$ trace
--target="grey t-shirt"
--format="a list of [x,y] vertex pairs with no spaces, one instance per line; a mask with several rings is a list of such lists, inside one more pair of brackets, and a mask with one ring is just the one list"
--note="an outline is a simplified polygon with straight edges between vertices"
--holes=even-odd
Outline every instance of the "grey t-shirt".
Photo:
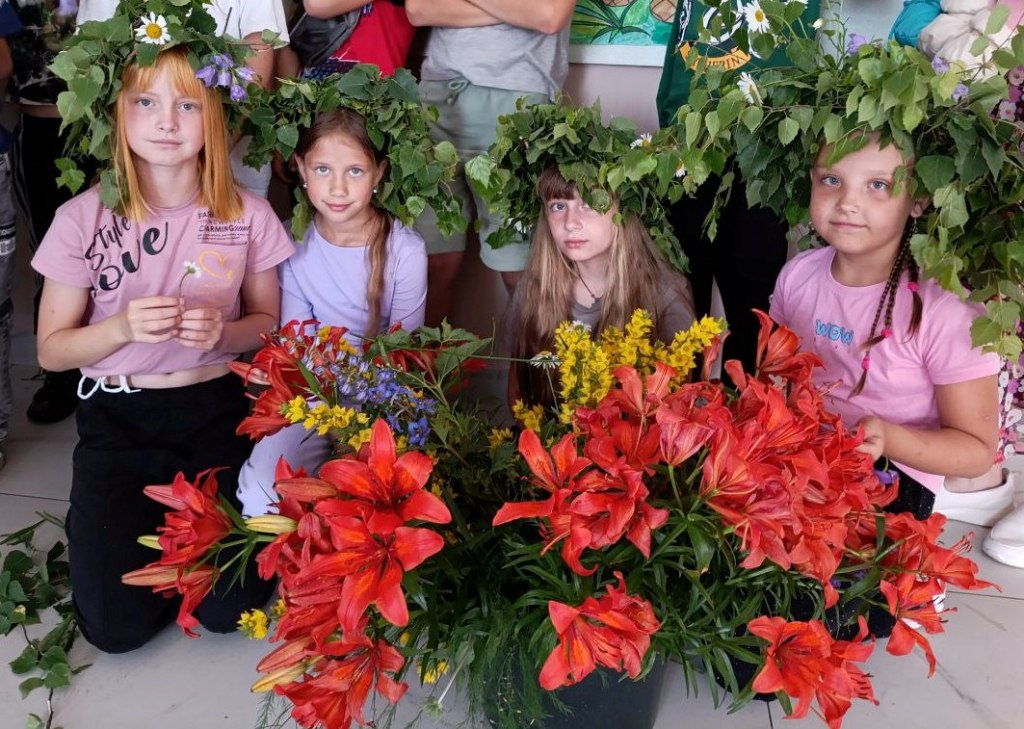
[[478,86],[529,93],[537,93],[552,97],[562,88],[568,69],[568,27],[555,34],[546,34],[505,24],[491,26],[462,28],[432,28],[421,73],[422,80],[441,81],[461,77]]

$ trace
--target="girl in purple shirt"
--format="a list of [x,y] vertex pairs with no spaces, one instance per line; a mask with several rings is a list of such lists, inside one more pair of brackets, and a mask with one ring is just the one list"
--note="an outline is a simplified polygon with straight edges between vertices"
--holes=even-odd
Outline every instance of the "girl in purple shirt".
[[[424,239],[375,204],[375,195],[388,170],[384,152],[376,149],[367,134],[365,121],[357,112],[342,108],[321,114],[301,137],[296,153],[302,187],[316,213],[296,254],[281,266],[281,322],[313,320],[348,329],[350,341],[357,345],[396,324],[410,331],[423,325],[426,301],[427,259]],[[259,441],[241,472],[237,494],[247,517],[266,513],[275,499],[273,488],[276,464],[282,456],[293,467],[315,472],[330,454],[329,441],[295,424]]]

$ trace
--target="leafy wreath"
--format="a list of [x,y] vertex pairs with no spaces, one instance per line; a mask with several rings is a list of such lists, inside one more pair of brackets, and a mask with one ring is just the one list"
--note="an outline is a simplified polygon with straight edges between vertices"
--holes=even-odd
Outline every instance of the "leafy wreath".
[[[930,197],[931,205],[910,245],[926,276],[934,277],[946,290],[985,304],[987,312],[972,324],[973,343],[987,346],[1009,358],[1022,353],[1017,328],[1024,306],[1024,157],[1021,122],[1001,118],[995,110],[1008,97],[1006,72],[1024,65],[1024,35],[1018,34],[1009,46],[995,50],[989,67],[981,68],[926,57],[915,49],[892,43],[870,43],[855,34],[848,36],[842,26],[816,26],[812,37],[801,37],[786,21],[787,6],[767,0],[763,4],[770,26],[764,33],[749,32],[745,40],[757,45],[762,57],[766,38],[786,53],[791,65],[736,74],[706,67],[692,85],[688,104],[679,109],[675,124],[655,135],[657,146],[679,146],[682,162],[695,173],[686,180],[688,187],[701,184],[711,171],[722,176],[719,203],[730,193],[736,170],[746,179],[748,203],[766,205],[795,224],[808,220],[811,165],[824,144],[830,145],[830,162],[864,146],[870,133],[898,147],[906,159],[915,160],[900,180],[917,197]],[[1004,24],[1007,15],[996,8],[989,25]]]
[[[216,35],[217,25],[201,0],[122,0],[110,20],[84,22],[51,66],[54,74],[66,82],[68,88],[58,95],[57,106],[62,118],[62,131],[69,130],[65,156],[57,160],[58,183],[76,193],[87,180],[77,163],[88,156],[102,163],[111,159],[111,138],[114,128],[114,108],[121,89],[123,73],[129,64],[152,66],[161,51],[173,47],[187,47],[189,61],[206,86],[217,88],[224,97],[229,126],[236,129],[241,119],[237,104],[256,88],[254,76],[243,62],[252,52],[248,44],[238,39]],[[119,209],[122,201],[114,170],[109,167],[101,171],[101,200],[110,209]],[[276,40],[276,34],[265,33],[264,41],[273,44]]]
[[634,122],[624,118],[613,118],[607,125],[602,121],[600,103],[584,108],[559,102],[531,104],[520,98],[516,112],[499,117],[496,139],[487,154],[468,160],[465,171],[496,219],[504,221],[486,240],[496,248],[518,239],[535,225],[541,209],[535,188],[536,180],[545,169],[556,167],[564,179],[574,184],[587,204],[604,213],[617,202],[619,216],[639,216],[658,247],[673,263],[681,267],[686,263],[666,214],[665,205],[681,198],[687,169],[682,166],[674,139],[662,145],[648,135],[638,136]]
[[[399,68],[393,76],[383,76],[376,66],[360,63],[344,74],[334,74],[320,81],[283,79],[276,90],[255,92],[243,104],[244,116],[243,131],[253,137],[245,163],[256,167],[270,160],[274,152],[280,152],[286,159],[292,156],[298,144],[301,130],[310,126],[318,114],[340,108],[349,108],[365,117],[368,136],[376,148],[384,153],[389,164],[377,195],[377,204],[409,226],[428,206],[436,212],[438,229],[445,235],[466,228],[460,201],[453,196],[449,184],[455,175],[458,162],[457,152],[450,142],[433,142],[429,135],[430,124],[438,118],[436,109],[421,104],[415,79],[409,71]],[[300,240],[311,219],[312,211],[306,195],[297,189],[291,232]]]

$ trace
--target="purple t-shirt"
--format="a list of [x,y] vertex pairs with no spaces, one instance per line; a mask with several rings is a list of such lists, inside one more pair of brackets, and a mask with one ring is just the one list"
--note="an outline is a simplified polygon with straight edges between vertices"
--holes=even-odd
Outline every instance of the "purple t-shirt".
[[[784,266],[775,286],[770,310],[771,318],[793,330],[800,337],[803,348],[815,352],[824,361],[825,367],[814,372],[814,384],[827,389],[826,408],[841,415],[846,426],[853,429],[863,416],[874,415],[893,423],[924,429],[939,429],[940,423],[934,388],[997,374],[1000,366],[999,357],[971,345],[970,322],[984,310],[980,305],[964,302],[931,280],[922,280],[918,286],[923,305],[921,324],[916,336],[909,337],[907,331],[912,309],[912,293],[908,290],[906,274],[901,279],[892,315],[893,336],[875,345],[870,351],[871,365],[864,389],[856,396],[849,395],[862,374],[863,342],[869,337],[870,329],[885,283],[853,288],[837,282],[830,272],[835,250],[829,247],[803,252]],[[899,463],[895,464],[932,491],[941,490],[943,475],[927,474]]]
[[[331,244],[322,237],[315,225],[311,224],[293,256],[281,265],[281,321],[316,319],[325,324],[347,327],[352,334],[373,337],[379,332],[366,332],[369,316],[367,290],[369,275],[368,246],[342,247]],[[406,330],[416,329],[424,323],[427,280],[427,255],[424,241],[417,232],[395,221],[387,243],[386,263],[379,330],[384,331],[398,322]],[[354,345],[359,341],[357,336],[349,336]]]
[[[90,299],[82,324],[96,323],[124,310],[132,299],[151,296],[177,296],[180,290],[187,308],[218,307],[226,321],[236,321],[241,315],[241,286],[244,275],[274,268],[295,250],[287,232],[266,201],[242,190],[243,214],[237,221],[216,221],[207,208],[192,202],[177,208],[158,209],[138,223],[102,206],[96,186],[61,206],[32,261],[33,268],[47,278],[69,286],[90,289]],[[89,377],[177,372],[201,366],[231,361],[240,353],[221,351],[202,352],[171,341],[160,343],[130,343],[80,370]],[[184,276],[186,261],[194,264],[200,274]]]

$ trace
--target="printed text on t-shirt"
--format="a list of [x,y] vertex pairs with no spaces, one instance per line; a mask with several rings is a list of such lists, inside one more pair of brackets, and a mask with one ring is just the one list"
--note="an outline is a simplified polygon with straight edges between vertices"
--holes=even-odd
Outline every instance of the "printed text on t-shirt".
[[847,345],[852,344],[853,340],[854,331],[835,324],[823,322],[817,319],[815,321],[815,332],[816,336],[823,337]]
[[99,272],[98,281],[99,288],[106,291],[116,290],[121,284],[125,274],[135,273],[143,264],[144,256],[156,256],[164,250],[168,237],[168,223],[164,222],[162,230],[158,227],[150,227],[139,236],[135,236],[134,242],[130,241],[131,221],[126,217],[114,215],[111,222],[100,227],[85,251],[85,257],[89,263],[90,270]]

